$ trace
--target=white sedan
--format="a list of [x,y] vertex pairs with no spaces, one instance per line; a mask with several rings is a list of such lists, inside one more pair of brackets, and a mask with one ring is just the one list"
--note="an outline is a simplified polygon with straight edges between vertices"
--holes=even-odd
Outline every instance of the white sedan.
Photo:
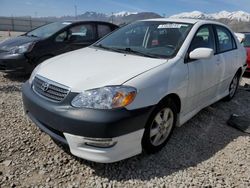
[[23,86],[23,100],[25,111],[38,127],[56,140],[68,145],[73,155],[92,161],[106,163],[118,161],[139,154],[143,150],[149,153],[154,153],[162,149],[166,144],[174,128],[182,125],[205,107],[223,98],[230,100],[234,97],[241,77],[246,67],[246,54],[245,50],[231,30],[223,24],[211,21],[184,19],[150,19],[136,22],[123,27],[109,35],[90,47],[74,51],[49,59],[36,68],[29,79]]

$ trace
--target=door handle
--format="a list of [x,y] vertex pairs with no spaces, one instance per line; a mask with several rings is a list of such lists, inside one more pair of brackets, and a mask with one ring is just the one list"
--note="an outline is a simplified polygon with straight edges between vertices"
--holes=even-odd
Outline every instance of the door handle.
[[216,60],[216,64],[219,65],[221,64],[220,58],[217,58]]

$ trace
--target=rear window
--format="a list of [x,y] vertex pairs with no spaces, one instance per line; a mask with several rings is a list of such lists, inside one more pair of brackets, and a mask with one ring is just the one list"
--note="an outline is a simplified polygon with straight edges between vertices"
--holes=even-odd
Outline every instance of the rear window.
[[243,43],[244,47],[250,47],[250,34],[245,34],[246,37]]
[[102,24],[100,25],[98,25],[98,38],[101,38],[105,36],[106,35],[111,32],[111,30],[110,26]]

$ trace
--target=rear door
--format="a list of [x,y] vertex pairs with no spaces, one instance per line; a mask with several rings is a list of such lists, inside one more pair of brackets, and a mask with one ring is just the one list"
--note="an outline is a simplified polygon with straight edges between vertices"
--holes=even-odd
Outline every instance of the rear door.
[[68,41],[67,41],[70,48],[70,50],[75,50],[81,48],[86,47],[92,44],[97,40],[96,35],[96,28],[95,24],[91,23],[83,23],[81,24],[75,25],[69,28],[68,31]]
[[237,71],[238,67],[237,61],[238,57],[237,46],[234,37],[233,37],[231,32],[225,27],[219,25],[215,25],[214,28],[216,37],[217,49],[217,55],[219,59],[219,61],[217,61],[217,68],[221,70],[219,76],[217,91],[216,93],[219,94],[225,93],[228,89],[229,85],[232,80],[233,77]]
[[[220,70],[217,67],[218,55],[215,54],[212,58],[206,59],[194,60],[187,58],[186,62],[188,66],[189,74],[189,78],[188,95],[189,99],[188,102],[190,107],[189,112],[197,108],[202,107],[211,101],[214,96],[215,96],[217,81],[219,77]],[[195,49],[204,47],[213,49],[215,53],[216,51],[215,38],[212,26],[210,25],[202,25],[198,30],[194,38],[193,39],[188,51],[187,56],[189,56],[189,53]]]

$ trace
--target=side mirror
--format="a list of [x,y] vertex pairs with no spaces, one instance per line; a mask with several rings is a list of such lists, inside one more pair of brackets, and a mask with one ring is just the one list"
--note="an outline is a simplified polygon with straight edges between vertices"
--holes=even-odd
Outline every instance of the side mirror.
[[191,59],[197,59],[195,60],[202,59],[210,59],[214,54],[214,50],[210,48],[196,48],[196,49],[190,52],[189,57]]

